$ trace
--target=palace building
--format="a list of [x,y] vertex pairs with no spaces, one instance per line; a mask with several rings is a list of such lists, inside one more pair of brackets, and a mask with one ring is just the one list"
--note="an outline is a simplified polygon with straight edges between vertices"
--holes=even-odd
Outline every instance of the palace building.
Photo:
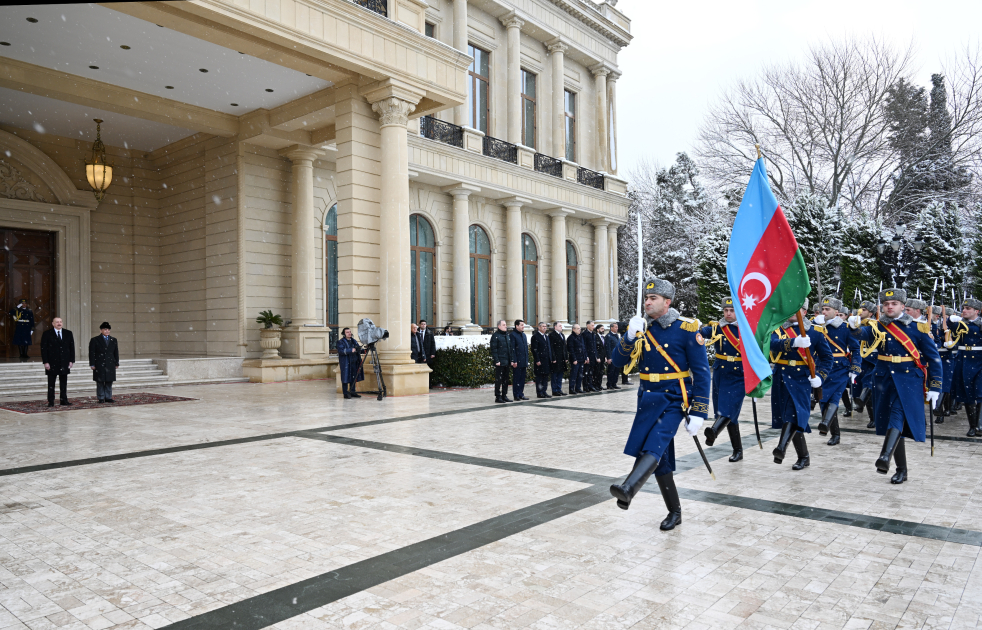
[[[437,330],[450,323],[465,334],[479,333],[499,320],[611,320],[617,303],[616,232],[628,214],[627,181],[617,176],[616,53],[630,42],[630,22],[613,5],[580,0],[190,0],[185,1],[0,7],[0,235],[4,240],[1,302],[5,314],[23,296],[39,321],[35,340],[57,314],[81,341],[95,334],[100,321],[109,321],[126,357],[199,359],[256,381],[322,378],[331,373],[337,331],[367,317],[391,333],[378,347],[390,394],[426,392],[428,367],[410,362],[409,323],[424,318]],[[280,314],[287,323],[280,332],[262,332],[256,318],[262,310]],[[0,354],[14,358],[11,321],[5,321]]]

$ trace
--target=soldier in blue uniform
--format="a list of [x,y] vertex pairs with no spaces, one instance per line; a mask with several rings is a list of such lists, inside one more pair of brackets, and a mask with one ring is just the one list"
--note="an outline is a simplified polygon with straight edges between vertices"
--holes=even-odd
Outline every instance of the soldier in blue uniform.
[[846,388],[861,372],[861,366],[859,342],[850,333],[845,321],[839,315],[842,305],[841,300],[828,296],[822,300],[822,312],[813,321],[816,330],[823,333],[832,353],[832,360],[827,378],[823,378],[822,390],[823,394],[820,404],[822,418],[818,427],[820,435],[832,434],[827,445],[839,445],[841,435],[837,412],[839,403]]
[[27,303],[24,299],[19,299],[16,307],[7,313],[12,317],[15,323],[15,327],[12,344],[19,347],[19,358],[24,359],[29,358],[28,349],[32,344],[32,337],[35,326],[34,315]]
[[715,356],[712,372],[712,398],[715,420],[713,426],[705,428],[705,440],[707,445],[712,446],[725,426],[729,435],[733,451],[729,461],[736,462],[743,459],[742,441],[738,421],[745,395],[740,336],[732,298],[724,298],[722,305],[723,319],[701,328],[700,333],[706,340],[706,345],[714,350]]
[[962,316],[953,315],[949,317],[948,326],[951,332],[951,340],[944,345],[950,349],[957,349],[958,353],[954,363],[953,386],[955,401],[963,403],[968,417],[969,429],[967,436],[972,437],[982,434],[979,426],[980,404],[982,400],[982,319],[978,316],[982,308],[982,302],[974,298],[966,298],[962,304]]
[[[852,402],[851,398],[853,389],[858,381],[859,374],[852,372],[850,375],[850,382],[843,391],[841,400],[844,410],[843,417],[848,418],[852,416]],[[842,307],[838,311],[838,316],[843,323],[847,322],[848,318],[852,313],[850,309]],[[851,365],[855,354],[861,366],[861,358],[859,358],[858,345],[858,341],[855,347],[856,351],[854,354],[851,348],[848,352],[848,359]]]
[[[774,371],[771,392],[772,427],[781,430],[778,446],[773,450],[774,462],[779,464],[783,462],[789,442],[793,443],[798,459],[791,469],[800,470],[811,465],[804,434],[810,433],[809,418],[811,405],[812,389],[819,388],[828,375],[832,360],[832,353],[823,333],[815,329],[808,320],[804,319],[805,335],[801,336],[796,317],[785,321],[772,335],[770,353]],[[809,351],[814,360],[816,376],[812,379],[806,359]],[[807,314],[807,300],[801,310]]]
[[[610,487],[611,494],[616,498],[618,507],[627,510],[631,501],[650,476],[654,474],[669,513],[659,528],[670,531],[681,522],[681,505],[673,475],[675,468],[674,438],[680,423],[686,419],[685,429],[692,437],[697,434],[708,414],[711,377],[703,339],[699,332],[699,321],[682,317],[670,306],[675,294],[675,286],[664,280],[651,277],[644,285],[646,319],[637,316],[631,319],[624,339],[616,347],[611,358],[613,365],[620,367],[639,365],[640,381],[636,414],[624,451],[626,455],[636,458],[634,467],[624,482]],[[638,333],[644,334],[637,343]]]
[[935,414],[935,424],[942,424],[945,417],[951,415],[951,407],[953,399],[952,390],[952,385],[954,370],[954,352],[944,343],[951,340],[951,329],[948,325],[948,320],[945,307],[941,306],[934,306],[932,316],[932,332],[941,358],[943,372],[941,396],[938,413]]
[[[875,383],[876,388],[874,414],[877,435],[885,436],[881,453],[875,463],[878,472],[884,474],[889,471],[891,458],[896,461],[897,470],[890,483],[900,484],[907,480],[907,465],[904,438],[925,442],[925,400],[935,407],[940,397],[942,370],[941,362],[929,323],[915,321],[904,309],[907,299],[906,290],[892,288],[880,292],[881,314],[879,319],[863,325],[859,317],[851,317],[849,323],[855,336],[878,350]],[[928,390],[925,397],[925,376]]]
[[[875,424],[873,410],[873,400],[875,389],[874,374],[877,363],[877,353],[875,348],[870,348],[866,342],[860,342],[861,374],[857,379],[861,384],[858,396],[854,397],[856,411],[861,413],[866,407],[869,418],[866,428],[874,428]],[[859,310],[860,323],[865,326],[876,319],[877,305],[871,301],[863,301]]]

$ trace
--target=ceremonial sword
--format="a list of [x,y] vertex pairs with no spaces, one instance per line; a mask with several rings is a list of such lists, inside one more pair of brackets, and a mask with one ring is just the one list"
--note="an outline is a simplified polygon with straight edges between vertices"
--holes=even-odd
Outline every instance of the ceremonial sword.
[[[928,315],[929,330],[931,334],[932,343],[934,342],[933,327],[931,320],[933,316],[933,309],[938,280],[939,279],[935,278]],[[929,421],[931,441],[931,455],[933,458],[935,449],[934,430],[933,426],[934,422],[933,404],[929,404]],[[927,372],[927,366],[925,366],[925,372]],[[927,378],[927,374],[925,374],[925,378]],[[939,393],[939,399],[941,394]]]

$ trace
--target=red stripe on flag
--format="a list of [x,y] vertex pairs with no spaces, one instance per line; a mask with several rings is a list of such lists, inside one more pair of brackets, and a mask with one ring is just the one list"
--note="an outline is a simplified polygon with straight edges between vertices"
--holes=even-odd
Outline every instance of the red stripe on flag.
[[[771,221],[762,236],[744,272],[744,279],[748,274],[755,273],[764,275],[770,283],[770,294],[763,300],[766,288],[759,279],[752,279],[741,282],[740,293],[741,307],[752,329],[756,331],[758,323],[771,296],[778,286],[798,249],[798,245],[781,207],[779,206],[772,217]],[[744,306],[747,294],[759,300],[751,309]]]

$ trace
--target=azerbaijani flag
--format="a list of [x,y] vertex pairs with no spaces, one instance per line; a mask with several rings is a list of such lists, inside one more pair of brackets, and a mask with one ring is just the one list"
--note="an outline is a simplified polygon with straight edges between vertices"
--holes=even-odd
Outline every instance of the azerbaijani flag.
[[770,340],[773,331],[798,310],[811,290],[805,261],[783,211],[770,189],[764,161],[760,157],[756,163],[735,220],[730,240],[727,261],[727,276],[742,340],[754,339],[756,343],[744,343],[742,357],[746,394],[760,399],[770,389],[772,373],[769,363]]

